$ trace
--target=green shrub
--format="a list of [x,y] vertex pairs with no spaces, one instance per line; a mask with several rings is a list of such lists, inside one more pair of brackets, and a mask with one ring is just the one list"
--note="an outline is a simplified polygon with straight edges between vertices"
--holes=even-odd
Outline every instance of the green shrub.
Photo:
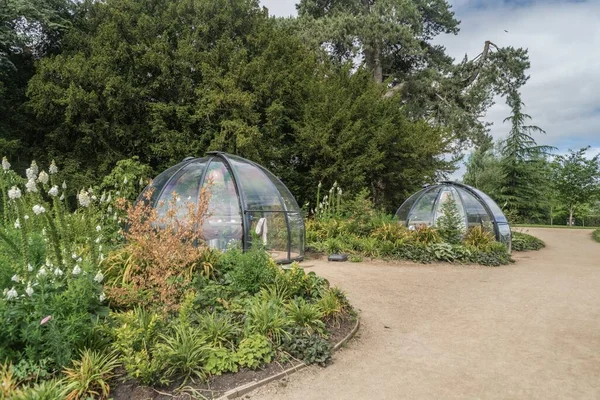
[[323,314],[317,305],[308,303],[302,298],[297,298],[286,305],[287,313],[294,325],[304,328],[311,333],[315,332],[322,334],[325,329],[325,325],[322,320]]
[[66,398],[68,394],[68,389],[65,385],[62,380],[52,379],[53,380],[41,381],[31,386],[22,388],[16,391],[10,398],[16,400],[53,400]]
[[415,243],[419,244],[428,245],[441,242],[442,240],[441,236],[435,228],[423,226],[417,228],[413,231],[411,231],[411,238]]
[[225,372],[238,372],[238,357],[237,353],[231,350],[220,347],[213,347],[209,350],[209,354],[207,358],[205,367],[209,374],[214,375],[220,375]]
[[592,234],[593,239],[598,242],[600,243],[600,229],[596,229],[598,230],[595,230]]
[[112,347],[120,353],[120,359],[128,375],[144,384],[151,384],[157,377],[157,375],[161,368],[161,361],[155,358],[152,351],[163,326],[162,318],[158,314],[152,313],[140,308],[133,309],[135,310],[111,315],[115,325],[111,332],[113,340]]
[[538,250],[545,247],[545,243],[541,240],[531,235],[525,233],[512,231],[512,250],[517,251],[523,251]]
[[109,381],[116,375],[115,371],[119,365],[118,358],[115,353],[109,354],[104,354],[94,351],[84,350],[81,354],[81,359],[73,361],[73,366],[64,370],[67,394],[66,399],[71,400],[86,398],[108,398],[110,391]]
[[269,255],[262,249],[254,249],[245,253],[237,249],[232,249],[224,254],[219,264],[220,269],[227,270],[226,279],[233,289],[239,292],[245,292],[251,294],[255,294],[262,288],[273,282],[277,273],[277,267],[273,262]]
[[155,350],[157,358],[161,360],[163,368],[163,376],[165,381],[174,378],[183,378],[183,386],[190,380],[195,382],[195,379],[206,380],[208,372],[205,365],[206,361],[210,355],[212,349],[207,343],[201,332],[197,328],[175,325],[170,333],[160,334],[160,339]]
[[[316,304],[316,307],[320,310],[322,314],[324,319],[333,321],[338,324],[341,315],[347,310],[348,304],[346,299],[344,295],[338,290],[337,292],[335,288],[329,290],[320,298]],[[340,293],[343,297],[343,301],[340,297]]]
[[496,240],[492,232],[488,231],[484,227],[479,225],[480,226],[471,227],[467,232],[463,240],[465,245],[470,246],[477,248],[484,248]]
[[253,334],[241,340],[236,355],[240,366],[255,369],[266,363],[270,363],[273,356],[273,349],[270,340],[265,335],[257,334]]
[[276,343],[280,343],[282,337],[288,335],[287,330],[290,326],[291,322],[282,305],[274,301],[266,301],[256,297],[248,306],[246,312],[245,328],[248,335],[256,334],[260,334],[265,336]]
[[332,345],[318,334],[310,333],[303,329],[296,328],[292,334],[284,339],[282,343],[282,350],[307,364],[314,364],[325,365],[331,360]]
[[200,314],[197,318],[198,329],[207,342],[215,346],[222,346],[227,345],[231,346],[239,332],[239,327],[233,320],[232,316],[228,314],[218,314],[215,312]]

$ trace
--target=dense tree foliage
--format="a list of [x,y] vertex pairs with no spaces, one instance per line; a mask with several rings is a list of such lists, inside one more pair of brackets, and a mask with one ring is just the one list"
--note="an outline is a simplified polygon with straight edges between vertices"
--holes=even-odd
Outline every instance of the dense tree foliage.
[[573,216],[576,210],[581,210],[583,215],[587,214],[588,209],[597,201],[600,195],[600,153],[589,159],[584,156],[588,148],[583,148],[576,151],[571,150],[567,155],[561,155],[557,156],[553,164],[555,181],[554,182],[557,196],[561,203],[567,208],[569,215],[569,225],[573,225]]
[[446,175],[456,168],[454,156],[469,142],[489,146],[487,126],[480,120],[496,95],[515,93],[527,80],[528,52],[483,41],[481,55],[456,63],[433,39],[440,34],[457,34],[459,23],[446,0],[357,0],[299,1],[299,18],[273,19],[257,0],[119,0],[72,2],[68,0],[9,0],[0,13],[0,92],[0,148],[20,171],[19,159],[56,160],[76,188],[99,182],[120,160],[135,158],[156,173],[190,155],[198,156],[209,150],[224,150],[261,162],[282,178],[301,202],[314,198],[318,182],[330,187],[337,180],[349,196],[368,188],[377,204],[392,209],[422,184]]
[[447,55],[444,47],[434,43],[432,39],[441,34],[457,34],[459,22],[455,17],[448,2],[444,0],[301,0],[298,5],[299,17],[298,26],[305,34],[306,40],[324,48],[334,61],[342,63],[359,59],[362,63],[361,67],[370,72],[376,82],[393,86],[388,93],[401,92],[400,99],[409,117],[426,121],[430,124],[443,127],[451,133],[455,150],[461,150],[465,144],[472,143],[480,144],[488,142],[487,127],[480,119],[492,103],[495,95],[505,96],[511,89],[519,88],[528,80],[525,70],[530,66],[526,50],[509,47],[501,48],[482,38],[482,53],[470,60],[466,56],[459,64]]

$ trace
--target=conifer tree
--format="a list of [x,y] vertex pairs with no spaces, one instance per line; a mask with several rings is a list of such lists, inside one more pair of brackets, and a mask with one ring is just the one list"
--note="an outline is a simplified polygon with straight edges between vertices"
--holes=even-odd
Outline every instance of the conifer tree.
[[461,242],[464,233],[465,223],[459,212],[455,199],[450,194],[443,202],[441,206],[441,214],[436,223],[439,233],[444,241],[451,244],[457,244]]

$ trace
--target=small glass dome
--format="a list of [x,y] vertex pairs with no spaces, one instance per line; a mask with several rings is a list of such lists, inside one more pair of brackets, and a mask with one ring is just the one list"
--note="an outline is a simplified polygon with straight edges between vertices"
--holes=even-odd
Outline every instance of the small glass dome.
[[464,228],[470,228],[476,226],[481,226],[494,234],[497,240],[505,244],[511,250],[511,233],[507,218],[499,207],[488,195],[473,187],[458,183],[446,181],[441,183],[429,186],[409,197],[397,210],[396,215],[400,222],[410,228],[415,228],[421,226],[435,226],[441,212],[441,206],[446,198],[451,196],[457,204],[459,212],[464,219]]
[[[211,182],[210,191],[211,195],[208,208],[208,216],[205,220],[202,229],[202,235],[210,247],[225,250],[232,245],[238,245],[246,251],[252,246],[253,237],[261,242],[277,262],[286,263],[303,259],[304,253],[304,236],[305,232],[303,215],[295,199],[285,185],[274,175],[260,165],[240,157],[220,152],[209,152],[205,158],[189,158],[159,174],[145,190],[153,189],[150,201],[158,210],[160,215],[164,215],[173,193],[187,204],[191,202],[197,204],[201,189]],[[187,215],[187,207],[178,207],[178,217],[183,218]]]

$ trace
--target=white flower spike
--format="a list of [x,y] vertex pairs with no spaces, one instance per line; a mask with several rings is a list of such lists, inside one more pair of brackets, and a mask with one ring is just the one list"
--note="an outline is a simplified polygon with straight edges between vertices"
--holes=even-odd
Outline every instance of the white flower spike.
[[11,281],[18,283],[20,282],[21,278],[16,274],[12,276]]
[[6,155],[2,160],[2,167],[5,172],[9,170],[10,170],[11,165],[8,161]]
[[58,186],[54,185],[48,192],[49,195],[53,197],[54,197],[58,196],[59,192]]
[[38,178],[38,182],[39,182],[45,185],[46,184],[47,184],[49,180],[49,176],[46,172],[42,171],[39,175]]
[[10,299],[14,298],[18,297],[18,294],[14,287],[13,287],[7,292],[6,297],[7,300],[12,300]]
[[101,271],[98,271],[94,278],[94,281],[98,283],[101,283],[103,281],[104,277]]
[[106,298],[105,294],[103,293],[102,292],[99,296],[99,300],[100,302],[104,302],[104,301]]
[[18,187],[14,186],[10,189],[9,188],[8,195],[10,200],[20,199],[22,194],[21,191]]
[[89,207],[91,203],[91,200],[89,196],[88,192],[82,189],[78,195],[78,199],[79,203],[82,207]]
[[100,227],[102,226],[98,225],[96,227],[96,231],[99,232],[100,232],[102,228]]
[[54,275],[57,276],[61,276],[63,275],[63,271],[60,268],[56,267],[54,271]]
[[28,282],[27,288],[26,288],[25,292],[30,298],[33,295],[34,291],[32,287],[31,286],[31,282]]
[[33,209],[34,214],[38,215],[44,213],[46,211],[44,207],[40,205],[34,205],[32,209]]
[[49,168],[49,172],[50,174],[54,174],[58,173],[58,169],[54,160],[52,160],[52,161]]
[[34,178],[30,178],[28,182],[27,182],[25,186],[28,193],[29,192],[34,193],[38,191],[36,183]]
[[19,219],[17,219],[14,224],[15,229],[17,229],[21,228],[21,225]]
[[72,274],[75,276],[79,275],[82,271],[80,267],[78,266],[80,265],[75,265],[75,266],[72,271]]

